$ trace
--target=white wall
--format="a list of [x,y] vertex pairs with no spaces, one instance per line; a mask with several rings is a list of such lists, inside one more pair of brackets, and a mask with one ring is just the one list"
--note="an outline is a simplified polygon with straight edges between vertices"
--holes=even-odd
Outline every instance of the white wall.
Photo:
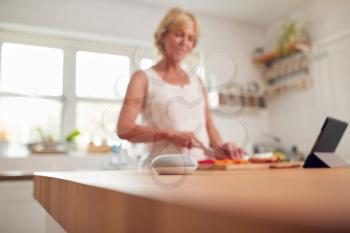
[[[312,73],[314,80],[314,86],[309,89],[302,91],[296,91],[276,98],[270,102],[270,123],[272,132],[281,137],[288,143],[296,143],[306,154],[310,150],[326,116],[333,116],[344,120],[350,122],[350,107],[349,103],[350,95],[350,80],[349,76],[350,72],[350,64],[349,60],[350,54],[350,1],[344,1],[340,0],[334,1],[321,0],[319,1],[311,1],[306,5],[289,17],[305,23],[312,37],[314,46],[312,56],[313,60]],[[337,153],[350,160],[350,129],[348,129],[341,143],[338,148]],[[276,30],[280,24],[279,22],[269,28],[267,35],[270,37],[275,34]]]
[[[148,6],[109,0],[36,0],[1,0],[0,5],[0,28],[13,28],[37,31],[62,35],[77,35],[89,38],[102,38],[131,43],[136,45],[153,43],[153,33],[158,23],[167,10]],[[244,82],[250,80],[259,79],[259,74],[251,62],[251,52],[255,47],[260,46],[263,30],[252,26],[202,15],[198,15],[201,28],[201,36],[199,46],[204,52],[205,58],[212,57],[218,53],[224,53],[232,57],[237,65],[238,71],[237,80]],[[246,115],[243,111],[239,116],[215,117],[215,121],[225,139],[243,141],[247,137],[240,133],[242,127],[237,128],[238,120],[247,125],[249,137],[251,141],[258,137],[260,131],[268,129],[267,112]]]

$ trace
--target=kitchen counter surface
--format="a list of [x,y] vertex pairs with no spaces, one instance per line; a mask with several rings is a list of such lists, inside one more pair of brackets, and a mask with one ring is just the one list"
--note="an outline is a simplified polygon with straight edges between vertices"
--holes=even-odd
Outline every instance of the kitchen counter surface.
[[62,171],[85,170],[92,170],[111,169],[115,169],[113,164],[111,163],[112,155],[81,155],[59,154],[61,155],[49,154],[45,155],[41,155],[32,155],[25,157],[0,157],[0,172],[5,172],[20,171],[24,172],[45,171]]
[[76,172],[49,172],[35,173],[34,180],[34,196],[55,220],[69,233],[84,232],[180,232],[297,232],[350,232],[350,168],[316,169],[297,169],[217,171],[198,171],[192,175],[180,176],[158,176],[148,172],[126,171]]
[[4,171],[0,172],[0,181],[10,181],[27,180],[32,180],[33,178],[33,173],[31,172],[12,171],[11,171]]

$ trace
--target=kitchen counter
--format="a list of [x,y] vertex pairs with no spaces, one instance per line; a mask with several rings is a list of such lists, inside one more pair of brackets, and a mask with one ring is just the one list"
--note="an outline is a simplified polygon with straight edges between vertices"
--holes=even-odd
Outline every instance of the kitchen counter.
[[77,172],[49,172],[35,173],[34,180],[34,196],[55,220],[69,233],[107,232],[180,232],[184,233],[203,232],[340,232],[350,232],[350,168],[318,169],[299,169],[295,169],[220,171],[198,171],[192,175],[180,176],[157,176],[149,172],[125,171]]
[[62,171],[83,170],[81,169],[88,170],[115,169],[111,163],[112,155],[82,155],[60,154],[61,155],[53,154],[49,154],[45,155],[43,154],[41,155],[32,155],[25,157],[4,157],[0,156],[0,172],[17,171],[25,172],[44,171]]
[[0,181],[10,181],[27,180],[32,180],[33,178],[33,173],[31,172],[12,171],[11,171],[4,171],[0,172]]

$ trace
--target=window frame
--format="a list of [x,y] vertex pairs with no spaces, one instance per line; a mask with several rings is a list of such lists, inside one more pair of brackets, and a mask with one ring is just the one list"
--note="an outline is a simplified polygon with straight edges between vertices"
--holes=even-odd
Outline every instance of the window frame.
[[[151,45],[147,45],[143,43],[127,43],[120,40],[108,38],[77,35],[68,35],[62,36],[61,34],[47,35],[39,33],[5,30],[0,28],[0,55],[3,43],[14,43],[37,46],[56,48],[63,50],[63,89],[62,96],[50,96],[38,95],[34,96],[30,95],[6,92],[0,92],[0,98],[5,97],[22,97],[46,99],[59,101],[62,105],[61,117],[61,122],[60,137],[66,135],[74,129],[76,128],[76,112],[78,102],[101,103],[110,104],[117,103],[121,104],[124,99],[116,99],[114,100],[102,98],[82,97],[78,97],[76,94],[76,56],[78,51],[82,51],[124,56],[128,57],[130,62],[129,73],[131,74],[138,68],[133,59],[135,51],[139,46],[141,44],[144,51],[145,49],[149,55],[153,54],[153,49]],[[1,82],[1,75],[0,77],[0,84]]]

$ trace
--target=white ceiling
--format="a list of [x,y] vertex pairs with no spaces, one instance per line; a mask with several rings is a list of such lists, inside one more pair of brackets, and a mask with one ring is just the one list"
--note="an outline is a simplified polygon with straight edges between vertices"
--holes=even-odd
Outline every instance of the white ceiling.
[[167,8],[178,6],[193,11],[193,12],[218,17],[243,21],[249,23],[259,25],[266,25],[286,16],[311,0],[131,0],[134,2],[145,4],[158,7]]

